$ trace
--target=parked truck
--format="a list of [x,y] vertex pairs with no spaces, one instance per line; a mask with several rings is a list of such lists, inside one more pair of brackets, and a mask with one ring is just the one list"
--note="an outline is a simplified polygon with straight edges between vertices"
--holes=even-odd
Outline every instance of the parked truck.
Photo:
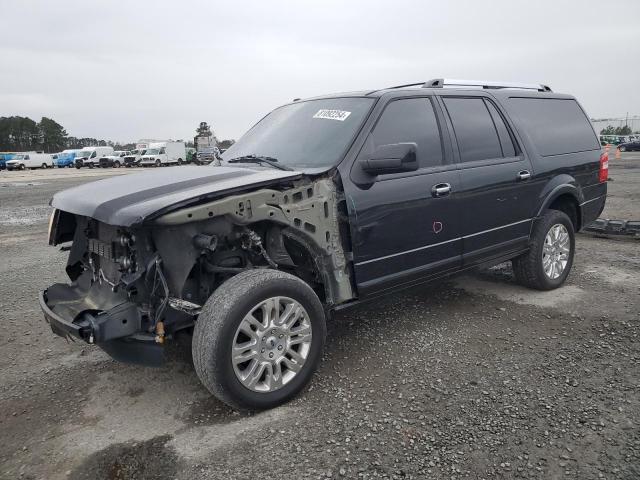
[[113,147],[107,146],[95,146],[91,147],[85,147],[76,154],[75,165],[77,169],[87,166],[93,168],[99,165],[99,160],[101,157],[108,156],[113,154]]
[[67,149],[55,155],[58,157],[54,161],[55,166],[59,168],[70,167],[74,166],[77,153],[81,152],[83,149]]
[[146,151],[152,143],[157,143],[157,140],[142,139],[138,141],[135,149],[125,156],[123,161],[126,168],[130,167],[139,166],[142,158]]
[[171,164],[182,164],[186,158],[186,150],[184,142],[165,141],[163,142],[159,142],[151,143],[141,158],[140,165],[145,166],[159,166]]

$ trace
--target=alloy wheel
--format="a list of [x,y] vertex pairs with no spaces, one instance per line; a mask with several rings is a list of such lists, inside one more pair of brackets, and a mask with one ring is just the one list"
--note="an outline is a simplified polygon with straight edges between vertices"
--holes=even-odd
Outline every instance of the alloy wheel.
[[555,224],[549,230],[544,241],[542,258],[543,268],[546,276],[553,280],[555,280],[563,274],[569,260],[570,248],[571,248],[570,237],[566,227],[562,224]]
[[266,393],[280,389],[294,378],[305,364],[311,348],[312,328],[308,313],[300,303],[288,297],[271,297],[259,303],[243,318],[235,333],[232,349],[232,364],[237,378],[245,387],[255,392]]

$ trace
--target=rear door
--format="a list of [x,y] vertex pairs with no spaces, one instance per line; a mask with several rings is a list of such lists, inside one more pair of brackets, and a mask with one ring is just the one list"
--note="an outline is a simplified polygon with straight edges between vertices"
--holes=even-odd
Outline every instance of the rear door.
[[450,143],[442,135],[447,132],[441,122],[437,102],[431,97],[411,97],[389,100],[371,130],[352,168],[351,179],[358,175],[359,160],[367,159],[378,146],[401,143],[416,143],[419,169],[414,172],[379,175],[370,183],[344,182],[350,218],[356,280],[360,295],[373,294],[460,267],[461,259],[460,220],[456,203],[460,183],[458,172],[450,157]]
[[531,181],[533,173],[530,161],[518,144],[504,113],[492,98],[484,94],[466,95],[444,94],[440,97],[447,116],[447,121],[457,144],[455,153],[460,171],[461,182],[459,196],[461,211],[461,229],[463,256],[463,266],[470,266],[510,252],[526,248],[532,221],[531,208],[537,201],[537,189]]

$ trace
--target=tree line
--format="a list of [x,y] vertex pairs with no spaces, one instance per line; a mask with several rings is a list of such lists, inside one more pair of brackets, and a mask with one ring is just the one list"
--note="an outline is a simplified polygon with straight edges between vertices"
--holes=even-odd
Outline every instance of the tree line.
[[[10,152],[41,151],[48,153],[56,153],[66,149],[78,149],[89,146],[111,146],[116,150],[131,150],[135,148],[135,143],[122,144],[103,139],[89,138],[80,138],[68,135],[64,127],[52,119],[43,116],[40,121],[36,122],[30,118],[17,116],[0,117],[0,151]],[[226,148],[235,142],[232,140],[222,140],[218,141],[220,148]],[[199,135],[203,126],[210,131],[210,127],[203,121],[196,131]],[[193,141],[186,141],[186,147],[194,147]]]
[[631,128],[627,125],[624,126],[614,127],[612,125],[608,125],[608,126],[602,129],[600,133],[602,135],[628,135],[633,133]]

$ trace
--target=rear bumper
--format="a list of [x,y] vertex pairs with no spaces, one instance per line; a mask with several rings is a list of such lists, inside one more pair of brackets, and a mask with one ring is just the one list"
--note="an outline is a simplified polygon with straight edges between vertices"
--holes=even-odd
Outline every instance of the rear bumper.
[[598,218],[604,209],[606,202],[606,193],[602,195],[592,199],[585,202],[580,205],[581,209],[582,217],[582,227],[586,227]]

